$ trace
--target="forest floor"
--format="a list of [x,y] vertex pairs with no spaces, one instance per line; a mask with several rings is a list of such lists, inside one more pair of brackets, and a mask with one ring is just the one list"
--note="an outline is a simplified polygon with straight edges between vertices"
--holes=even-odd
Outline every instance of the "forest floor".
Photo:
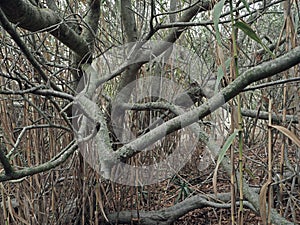
[[[149,186],[146,191],[150,200],[143,206],[141,206],[141,210],[156,210],[169,207],[195,194],[202,194],[206,195],[210,194],[214,194],[212,182],[212,178],[215,167],[214,162],[204,170],[200,171],[197,169],[199,160],[193,160],[184,167],[175,178],[153,186]],[[231,209],[219,209],[211,207],[204,207],[206,208],[197,209],[190,212],[178,219],[174,224],[177,225],[189,225],[193,224],[202,225],[210,225],[231,224]],[[267,176],[267,166],[263,149],[257,149],[247,152],[246,161],[244,162],[250,172],[244,174],[249,186],[259,188],[266,182]],[[300,181],[296,179],[293,188],[291,183],[285,183],[283,201],[283,213],[286,213],[285,217],[291,221],[296,221],[296,224],[300,224]],[[230,178],[220,168],[218,174],[217,187],[218,193],[230,193]],[[251,225],[262,224],[261,218],[245,206],[243,216],[244,224]],[[279,209],[278,192],[274,188],[274,205],[279,213]],[[274,165],[276,166],[277,161],[280,157],[275,155]],[[294,208],[290,206],[287,207],[289,201],[293,201]],[[256,158],[262,159],[261,164],[257,164]],[[291,161],[292,163],[294,151],[291,152]],[[191,158],[195,159],[200,157],[195,155]],[[237,206],[235,212],[237,214],[238,208]],[[237,215],[235,215],[235,220],[237,220]]]
[[[177,220],[176,225],[188,225],[192,224],[203,225],[209,225],[232,224],[231,219],[231,209],[218,209],[210,207],[199,209],[190,212]],[[300,179],[295,179],[293,185],[291,180],[285,184],[283,194],[283,212],[290,221],[296,221],[296,224],[300,224]],[[267,177],[266,172],[266,163],[259,166],[252,160],[259,157],[261,150],[257,149],[251,153],[247,152],[247,168],[254,174],[245,174],[246,179],[252,187],[261,187]],[[201,182],[190,187],[196,190],[201,190],[201,193],[209,194],[213,194],[212,175],[215,165],[212,165],[207,168],[205,172],[203,170],[200,176],[202,177],[205,173],[209,174],[206,178],[206,186]],[[222,169],[220,168],[218,174],[217,188],[219,193],[226,192],[230,192],[230,180],[226,173],[222,173]],[[250,209],[244,208],[243,218],[245,224],[253,225],[262,224],[261,217],[257,215],[252,211]],[[278,213],[279,211],[278,190],[274,189],[274,204]],[[197,174],[194,174],[190,171],[186,171],[190,180],[192,179],[196,179]],[[274,168],[278,165],[279,155],[274,154],[277,160],[274,160]],[[294,151],[291,151],[290,158],[291,162],[295,159],[294,155]],[[293,201],[295,207],[287,206],[289,201]],[[237,222],[237,215],[235,215],[235,224],[239,224]],[[237,206],[235,211],[235,212],[239,211]]]

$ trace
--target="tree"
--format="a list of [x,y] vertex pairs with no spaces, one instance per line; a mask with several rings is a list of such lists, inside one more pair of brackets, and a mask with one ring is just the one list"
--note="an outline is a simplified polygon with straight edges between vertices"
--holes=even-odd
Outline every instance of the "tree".
[[[289,1],[264,1],[248,2],[180,1],[108,1],[93,0],[85,1],[52,1],[2,0],[0,4],[1,40],[1,136],[0,161],[3,169],[0,175],[3,218],[3,223],[103,224],[108,223],[171,224],[193,210],[210,207],[217,210],[215,221],[221,220],[222,209],[231,209],[230,214],[226,219],[241,224],[253,220],[253,213],[259,215],[263,223],[290,224],[299,222],[299,190],[299,127],[299,75],[300,49],[297,45],[298,21],[296,4]],[[221,178],[225,178],[231,182],[217,182],[216,170]],[[172,199],[172,205],[160,200]],[[221,114],[213,113],[222,108]],[[152,145],[152,151],[144,151]],[[212,165],[216,159],[217,169]],[[198,174],[197,163],[202,174]],[[157,170],[156,165],[164,165]],[[212,139],[212,133],[218,137]]]

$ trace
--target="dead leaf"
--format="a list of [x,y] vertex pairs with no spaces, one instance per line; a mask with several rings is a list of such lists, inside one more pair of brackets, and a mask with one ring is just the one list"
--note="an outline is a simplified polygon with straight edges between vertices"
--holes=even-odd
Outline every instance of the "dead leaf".
[[266,196],[268,188],[271,182],[272,181],[268,181],[262,186],[259,197],[260,209],[260,215],[262,220],[262,224],[265,225],[267,224],[267,219],[266,202]]
[[282,126],[274,125],[269,125],[272,127],[278,130],[288,137],[290,139],[300,148],[300,139],[292,132],[286,128]]

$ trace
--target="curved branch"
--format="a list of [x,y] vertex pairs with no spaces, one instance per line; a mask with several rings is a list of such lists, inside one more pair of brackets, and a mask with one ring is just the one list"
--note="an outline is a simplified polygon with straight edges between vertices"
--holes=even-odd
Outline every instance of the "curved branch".
[[66,24],[56,13],[49,9],[43,8],[39,8],[33,5],[29,2],[25,0],[0,0],[0,6],[5,14],[9,21],[15,24],[20,27],[32,32],[47,31],[76,53],[81,57],[87,57],[89,54],[89,50],[87,42]]
[[46,171],[48,171],[60,165],[68,159],[70,155],[72,155],[77,148],[77,144],[73,141],[64,149],[56,156],[51,160],[49,161],[34,167],[31,167],[20,170],[16,170],[9,174],[0,174],[0,182],[11,180],[13,180],[20,179],[24,177],[29,176],[40,173]]
[[[157,224],[168,225],[175,221],[180,217],[193,210],[207,207],[222,208],[230,208],[231,203],[220,203],[222,202],[226,202],[230,201],[230,193],[225,193],[221,194],[218,194],[217,198],[211,195],[205,195],[199,194],[191,197],[173,206],[159,210],[155,211],[141,211],[137,212],[136,210],[130,211],[124,211],[107,215],[110,223],[116,223],[114,222],[130,224],[134,221],[139,221],[139,224],[145,225],[148,224]],[[244,205],[253,210],[252,204],[246,201],[245,200]],[[219,201],[214,201],[215,198]]]
[[16,31],[11,25],[7,19],[1,8],[0,9],[0,20],[1,24],[3,27],[10,35],[20,48],[24,54],[33,66],[38,72],[43,80],[50,83],[51,87],[56,90],[59,91],[60,91],[60,89],[53,81],[49,80],[48,76],[45,73],[40,66],[38,62],[34,56],[33,56],[28,48],[24,43],[17,32]]
[[300,47],[296,47],[296,48],[292,50],[284,55],[273,60],[259,65],[248,70],[241,75],[235,80],[217,94],[215,95],[206,102],[200,106],[177,117],[168,121],[152,130],[148,133],[136,139],[129,144],[125,145],[116,152],[115,152],[121,160],[129,158],[134,155],[146,145],[144,143],[151,144],[160,139],[162,134],[166,135],[183,128],[183,124],[187,126],[205,117],[241,92],[247,86],[252,83],[274,75],[292,67],[300,63]]
[[273,86],[281,84],[283,84],[291,82],[300,82],[300,77],[294,77],[292,78],[285,79],[274,81],[273,81],[261,84],[249,87],[244,89],[243,92],[247,91],[256,90],[262,88]]
[[[121,2],[123,3],[122,9],[123,21],[126,28],[125,30],[128,37],[127,38],[129,42],[135,41],[136,37],[135,30],[136,30],[134,18],[130,17],[131,13],[133,15],[132,11],[130,10],[131,6],[131,2],[126,0]],[[200,12],[207,11],[212,9],[213,5],[210,1],[202,0],[186,11],[179,20],[179,22],[185,22],[189,21],[196,15]],[[175,43],[183,32],[185,28],[173,28],[169,33],[164,40],[165,43],[159,45],[156,50],[160,54],[170,47],[171,43]],[[118,90],[120,90],[135,79],[137,71],[138,71],[144,63],[139,63],[132,65],[126,65],[123,71],[127,69],[126,73],[120,83]],[[120,99],[122,103],[127,102],[126,100],[130,94],[132,90],[126,90]],[[139,49],[145,42],[140,42],[138,46],[133,47]],[[148,40],[151,37],[147,36],[144,40]],[[153,34],[150,32],[150,36]],[[112,75],[109,76],[112,77]]]
[[[217,94],[215,95],[202,105],[192,110],[174,118],[153,129],[144,135],[125,145],[113,153],[112,160],[107,157],[106,164],[112,165],[116,163],[115,159],[117,158],[122,161],[125,159],[129,158],[139,152],[144,146],[148,146],[161,138],[161,137],[183,128],[184,127],[194,123],[205,117],[241,92],[247,86],[252,83],[277,74],[290,68],[300,63],[300,47],[297,47],[284,55],[273,60],[259,65],[248,70],[241,75],[235,80]],[[251,189],[247,183],[244,183],[243,188],[246,197],[253,205],[257,212],[260,207],[258,195]],[[275,209],[272,209],[271,218],[273,223],[284,224],[291,224],[277,213]],[[227,174],[231,173],[230,161],[225,157],[223,158],[222,164]],[[214,150],[219,148],[210,143],[207,143],[209,148]],[[93,87],[89,90],[94,90],[95,86],[95,82],[90,82]],[[84,98],[82,104],[88,102]],[[91,107],[83,107],[87,109]],[[100,120],[94,119],[98,121]]]
[[22,139],[26,132],[27,131],[33,129],[50,128],[54,128],[66,130],[66,131],[70,132],[72,131],[68,128],[60,125],[50,124],[40,124],[36,125],[32,125],[28,126],[22,128],[22,130],[18,136],[18,137],[15,143],[12,148],[8,153],[6,156],[9,159],[15,152],[18,146],[21,142]]

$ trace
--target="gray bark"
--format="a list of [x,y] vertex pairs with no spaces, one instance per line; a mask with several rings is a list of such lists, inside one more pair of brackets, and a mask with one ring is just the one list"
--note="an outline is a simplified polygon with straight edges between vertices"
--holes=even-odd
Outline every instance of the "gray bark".
[[70,27],[67,23],[60,18],[57,14],[50,9],[42,8],[32,5],[29,1],[25,0],[0,0],[0,6],[5,14],[9,21],[15,24],[20,27],[32,32],[44,32],[48,31],[50,33],[82,58],[87,57],[90,53],[87,42],[74,31]]

